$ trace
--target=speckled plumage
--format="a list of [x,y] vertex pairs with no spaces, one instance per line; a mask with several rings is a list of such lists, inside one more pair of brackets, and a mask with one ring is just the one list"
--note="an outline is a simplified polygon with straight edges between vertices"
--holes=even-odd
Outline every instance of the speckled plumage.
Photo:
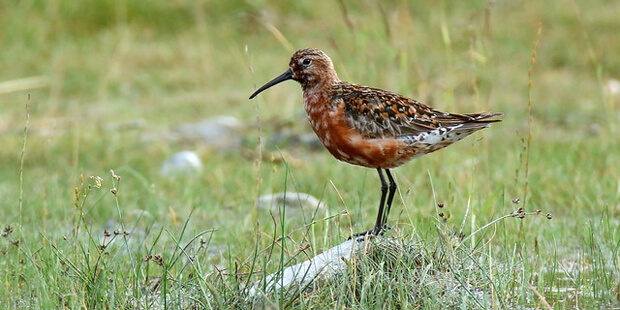
[[[369,233],[376,234],[382,233],[396,188],[389,169],[399,166],[414,158],[436,151],[458,141],[476,131],[488,127],[490,123],[501,121],[493,118],[501,113],[458,114],[439,111],[414,100],[385,90],[358,85],[340,81],[333,67],[331,59],[319,49],[302,49],[294,53],[289,64],[289,70],[258,89],[250,98],[251,99],[264,90],[285,80],[292,79],[299,82],[302,86],[304,105],[311,126],[328,151],[337,159],[352,164],[377,169],[382,182],[382,195],[376,225]],[[388,185],[385,181],[382,170],[386,172],[390,183],[386,212],[383,211]]]

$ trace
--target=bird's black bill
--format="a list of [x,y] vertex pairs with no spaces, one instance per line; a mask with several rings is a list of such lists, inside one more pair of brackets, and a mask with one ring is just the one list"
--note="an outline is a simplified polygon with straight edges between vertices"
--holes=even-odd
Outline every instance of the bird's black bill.
[[248,99],[252,99],[261,92],[277,84],[287,80],[292,79],[293,73],[293,71],[289,68],[286,72],[268,82],[253,93]]

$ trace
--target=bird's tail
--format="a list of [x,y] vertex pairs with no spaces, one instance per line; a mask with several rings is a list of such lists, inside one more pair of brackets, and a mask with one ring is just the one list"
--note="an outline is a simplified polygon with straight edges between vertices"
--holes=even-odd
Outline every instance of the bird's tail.
[[504,115],[502,113],[498,113],[482,112],[484,113],[463,114],[459,114],[447,113],[442,115],[438,115],[436,119],[443,127],[457,126],[464,130],[470,129],[480,129],[488,127],[490,123],[499,122],[502,120],[500,119],[493,119],[493,117]]
[[463,124],[462,129],[480,129],[489,127],[490,123],[500,122],[503,120],[499,119],[492,119],[495,117],[503,115],[502,113],[485,112],[486,113],[465,114],[463,115],[469,118]]

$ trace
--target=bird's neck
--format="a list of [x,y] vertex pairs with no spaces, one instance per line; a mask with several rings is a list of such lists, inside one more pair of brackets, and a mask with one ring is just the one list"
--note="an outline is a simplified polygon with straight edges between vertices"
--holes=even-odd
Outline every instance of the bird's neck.
[[305,103],[315,104],[322,101],[322,99],[326,97],[330,88],[333,83],[327,83],[323,82],[318,84],[302,86],[304,98]]
[[317,79],[307,80],[301,84],[304,94],[317,95],[326,93],[332,86],[340,81],[335,74],[332,76],[325,76]]

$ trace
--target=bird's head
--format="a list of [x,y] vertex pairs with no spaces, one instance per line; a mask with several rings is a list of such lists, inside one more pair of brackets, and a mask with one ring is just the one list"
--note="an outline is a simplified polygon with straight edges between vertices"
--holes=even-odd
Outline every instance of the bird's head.
[[287,80],[292,79],[300,83],[304,91],[323,85],[326,83],[331,83],[339,80],[334,69],[333,64],[329,56],[319,49],[303,49],[295,52],[291,58],[289,65],[289,69],[279,76],[268,82],[253,93],[249,98],[252,99],[261,92],[277,84]]

